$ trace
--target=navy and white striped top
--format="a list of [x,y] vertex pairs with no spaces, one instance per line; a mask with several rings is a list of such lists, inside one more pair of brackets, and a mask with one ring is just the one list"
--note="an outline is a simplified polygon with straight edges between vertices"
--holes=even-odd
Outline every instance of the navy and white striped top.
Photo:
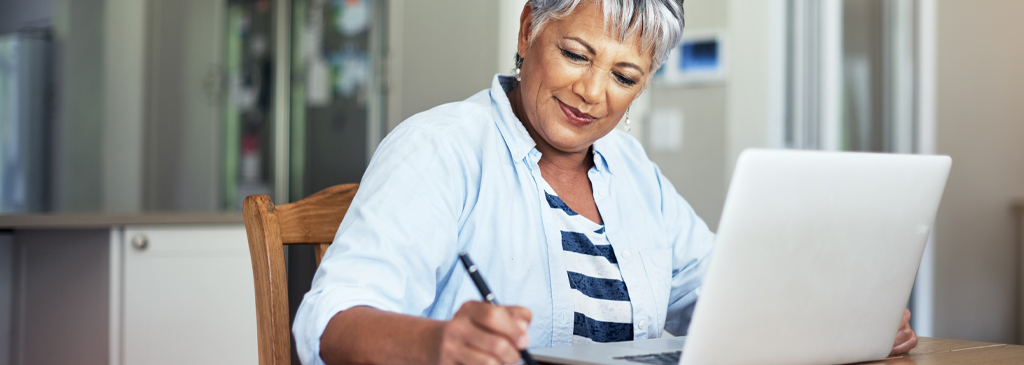
[[568,277],[574,300],[574,323],[572,343],[577,344],[597,342],[633,341],[632,309],[628,291],[621,275],[616,258],[606,234],[604,227],[575,212],[564,203],[548,186],[544,190],[549,207],[559,211],[554,214],[561,231],[562,243]]

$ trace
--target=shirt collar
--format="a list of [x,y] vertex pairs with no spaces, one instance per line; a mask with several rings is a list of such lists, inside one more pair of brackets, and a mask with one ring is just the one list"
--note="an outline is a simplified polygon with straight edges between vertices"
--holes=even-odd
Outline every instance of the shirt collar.
[[536,144],[520,121],[515,115],[513,111],[509,100],[507,96],[507,92],[513,89],[517,82],[512,76],[495,75],[490,92],[491,98],[497,109],[498,113],[498,117],[495,122],[511,154],[516,161],[520,161],[534,148]]
[[614,163],[610,163],[609,159],[605,152],[610,151],[611,142],[607,140],[612,133],[615,133],[614,129],[607,135],[595,141],[592,147],[595,167],[601,172],[607,172],[610,174],[614,175],[614,171],[610,166]]
[[[507,93],[516,86],[517,82],[513,77],[497,74],[493,79],[490,91],[492,102],[498,110],[498,117],[495,122],[512,156],[516,161],[520,161],[531,151],[535,148],[536,143],[513,112]],[[613,173],[606,151],[611,151],[613,142],[608,140],[615,131],[595,141],[592,148],[595,166],[601,172]]]

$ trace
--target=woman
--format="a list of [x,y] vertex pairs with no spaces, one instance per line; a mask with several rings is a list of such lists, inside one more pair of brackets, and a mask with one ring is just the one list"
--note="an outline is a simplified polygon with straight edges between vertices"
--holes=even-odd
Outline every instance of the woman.
[[[633,101],[649,84],[651,76],[680,41],[683,24],[682,0],[530,0],[522,12],[518,40],[516,77],[495,76],[492,87],[462,102],[443,105],[407,119],[383,141],[362,180],[359,191],[296,316],[294,334],[303,363],[513,363],[519,361],[518,349],[596,341],[618,341],[660,337],[663,329],[678,335],[686,333],[714,236],[649,159],[635,139],[615,129]],[[480,295],[458,263],[457,254],[465,250],[473,257],[499,299],[513,306],[492,306],[479,301]],[[917,342],[905,319],[894,352],[906,352]]]

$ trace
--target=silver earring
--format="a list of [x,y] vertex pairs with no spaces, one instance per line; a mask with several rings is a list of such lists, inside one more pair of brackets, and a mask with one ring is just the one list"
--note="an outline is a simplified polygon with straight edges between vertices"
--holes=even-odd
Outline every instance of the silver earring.
[[629,113],[630,108],[627,108],[627,112],[625,118],[624,125],[624,129],[627,133],[628,132],[631,130],[630,122]]
[[521,82],[521,68],[523,64],[524,59],[520,56],[518,52],[517,52],[515,56],[515,63],[514,76],[517,81],[517,82]]

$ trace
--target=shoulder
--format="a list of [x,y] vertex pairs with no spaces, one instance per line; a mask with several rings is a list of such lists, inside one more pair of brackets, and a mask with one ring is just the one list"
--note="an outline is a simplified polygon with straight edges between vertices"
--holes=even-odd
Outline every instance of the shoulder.
[[494,144],[498,134],[494,119],[496,117],[489,94],[484,90],[463,101],[443,104],[411,116],[397,126],[386,136],[377,149],[371,161],[370,168],[376,167],[375,161],[390,161],[387,168],[395,168],[394,163],[409,163],[415,161],[418,166],[434,166],[458,175],[455,170],[464,170],[480,164],[473,162],[481,158],[480,153],[487,146]]
[[426,133],[434,136],[442,140],[455,140],[466,137],[475,133],[480,133],[494,128],[494,109],[492,105],[488,90],[483,90],[462,101],[443,104],[422,112],[413,115],[398,125],[389,135],[404,136],[409,134],[418,135]]

